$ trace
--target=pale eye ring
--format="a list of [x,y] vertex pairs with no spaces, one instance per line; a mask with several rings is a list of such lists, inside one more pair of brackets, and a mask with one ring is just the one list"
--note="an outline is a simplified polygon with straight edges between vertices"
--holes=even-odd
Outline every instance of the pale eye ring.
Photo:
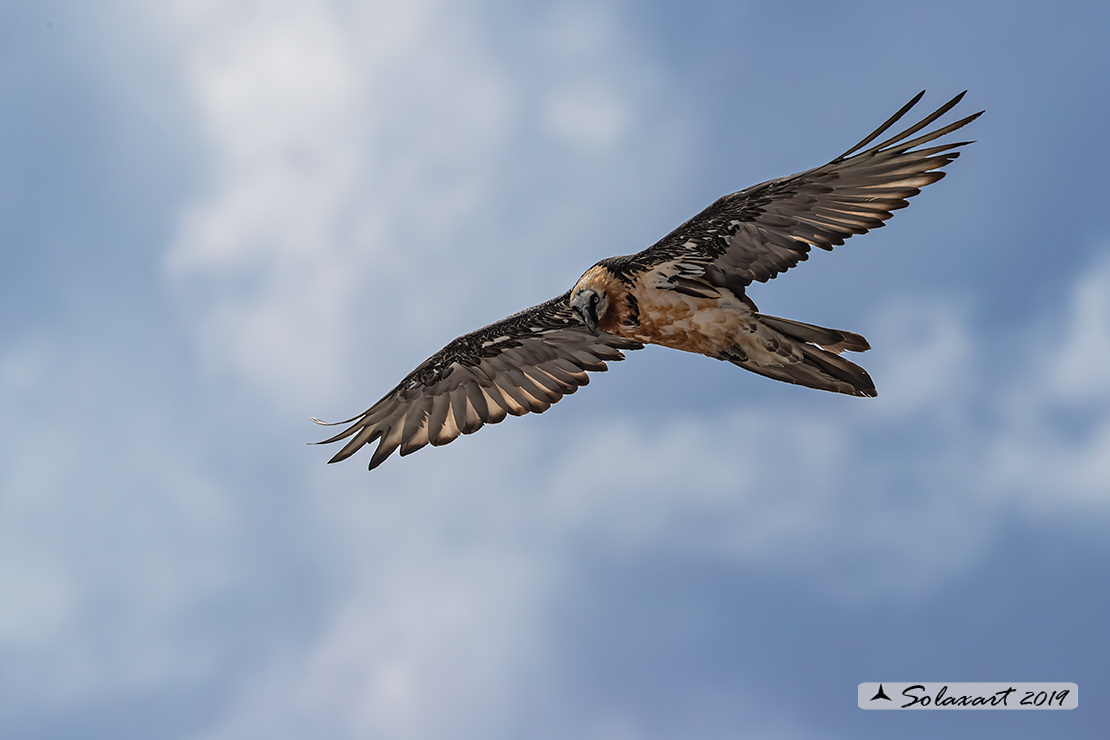
[[590,306],[595,307],[598,305],[600,298],[597,293],[592,293],[590,300]]

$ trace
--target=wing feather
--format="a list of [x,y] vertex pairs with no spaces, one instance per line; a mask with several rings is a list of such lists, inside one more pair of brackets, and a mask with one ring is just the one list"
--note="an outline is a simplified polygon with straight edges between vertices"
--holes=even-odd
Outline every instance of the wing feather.
[[371,469],[379,465],[395,451],[399,445],[403,428],[401,424],[397,424],[384,433],[379,444],[372,457],[370,463]]
[[485,400],[488,413],[488,423],[493,424],[499,423],[505,419],[509,410],[502,393],[496,386],[489,386],[483,385],[479,388]]
[[448,394],[443,394],[433,397],[432,409],[429,414],[428,426],[429,432],[429,442],[435,446],[440,446],[454,440],[459,436],[460,432],[454,423]]
[[463,434],[471,434],[482,426],[483,422],[469,400],[466,386],[460,385],[449,392],[454,419],[457,426]]
[[405,455],[427,444],[429,440],[428,429],[428,412],[431,405],[431,399],[427,397],[417,397],[410,405],[405,415],[402,434],[401,455]]
[[541,413],[547,410],[551,404],[547,393],[539,387],[519,368],[513,367],[507,372],[507,376],[513,386],[519,390],[523,396],[526,404],[533,413]]
[[559,387],[558,383],[552,378],[535,367],[526,367],[521,370],[540,390],[546,394],[548,400],[556,401],[563,395],[563,391]]
[[498,423],[492,419],[496,414],[491,415],[485,396],[480,385],[475,383],[471,383],[461,387],[465,389],[469,408],[473,410],[478,420],[477,424],[474,428],[474,431],[481,427],[483,423]]
[[[854,147],[828,164],[790,176],[768,181],[721,198],[652,247],[634,256],[610,260],[614,269],[669,271],[675,258],[699,267],[711,284],[740,291],[753,281],[767,281],[805,260],[812,247],[830,250],[852,236],[880,227],[924,187],[944,177],[943,168],[959,156],[959,148],[972,142],[952,142],[916,149],[965,126],[980,116],[982,111],[917,136],[960,102],[963,92],[915,124],[876,145],[870,146],[922,99],[923,91]],[[663,276],[678,290],[680,286],[668,272]]]
[[405,456],[427,445],[444,445],[487,424],[500,423],[508,414],[542,413],[558,400],[590,382],[587,373],[607,370],[606,362],[624,360],[623,350],[641,349],[642,344],[610,334],[593,335],[570,308],[568,293],[454,340],[410,373],[396,388],[362,414],[339,424],[351,425],[319,445],[348,440],[329,462],[344,460],[369,443],[379,442],[368,467],[375,468],[397,450]]
[[584,374],[574,374],[568,372],[553,361],[548,361],[538,367],[542,371],[558,384],[560,391],[565,394],[571,394],[575,392],[579,386],[588,384],[588,376]]
[[501,390],[505,397],[507,402],[510,402],[510,409],[514,415],[521,416],[531,411],[532,400],[525,396],[524,392],[510,379],[508,369],[501,378],[501,380],[498,385],[499,390]]

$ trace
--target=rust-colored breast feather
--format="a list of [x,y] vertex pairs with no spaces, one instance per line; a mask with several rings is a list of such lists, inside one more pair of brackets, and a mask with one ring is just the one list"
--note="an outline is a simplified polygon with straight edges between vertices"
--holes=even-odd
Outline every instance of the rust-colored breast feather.
[[633,291],[639,307],[639,325],[618,333],[630,339],[715,357],[736,342],[736,338],[749,325],[753,323],[753,315],[749,307],[727,290],[721,290],[717,297],[700,297],[669,290],[661,290],[647,285],[642,275],[636,281]]

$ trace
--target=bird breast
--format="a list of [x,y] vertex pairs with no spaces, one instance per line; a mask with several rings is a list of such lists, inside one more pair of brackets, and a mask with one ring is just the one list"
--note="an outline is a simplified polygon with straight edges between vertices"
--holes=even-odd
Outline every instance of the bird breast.
[[737,343],[743,335],[753,335],[757,330],[757,322],[751,308],[725,289],[715,298],[698,297],[674,291],[638,284],[634,291],[640,307],[639,326],[626,328],[621,334],[635,340],[716,357]]

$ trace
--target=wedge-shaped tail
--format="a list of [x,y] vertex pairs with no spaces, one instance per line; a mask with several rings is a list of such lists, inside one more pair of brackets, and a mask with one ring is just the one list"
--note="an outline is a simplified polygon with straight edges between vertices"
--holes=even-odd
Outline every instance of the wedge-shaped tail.
[[764,334],[775,357],[775,361],[758,360],[743,353],[723,357],[738,366],[773,379],[817,389],[857,396],[874,397],[878,395],[873,382],[866,370],[841,356],[842,351],[866,351],[871,347],[865,338],[852,332],[826,328],[782,318],[759,314],[758,318],[765,331],[770,329],[771,335]]

